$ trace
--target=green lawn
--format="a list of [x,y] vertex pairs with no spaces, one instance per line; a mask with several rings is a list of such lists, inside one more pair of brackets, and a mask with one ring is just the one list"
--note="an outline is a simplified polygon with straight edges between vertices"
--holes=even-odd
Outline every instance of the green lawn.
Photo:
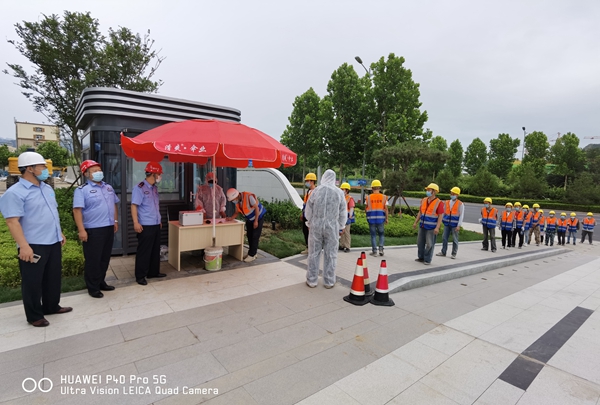
[[[263,228],[263,233],[260,240],[259,248],[279,258],[288,257],[299,253],[306,248],[303,234],[301,230],[297,230],[265,231]],[[416,244],[416,236],[398,237],[389,237],[385,236],[385,246],[395,246]],[[370,235],[352,235],[352,240],[351,244],[353,248],[362,247],[371,247]],[[472,231],[460,230],[460,241],[477,241],[483,239],[483,235]],[[442,243],[442,236],[440,232],[437,238],[438,243]]]
[[[74,291],[78,291],[86,288],[86,287],[83,275],[78,276],[62,276],[62,293],[70,292]],[[12,288],[10,287],[0,286],[0,303],[22,300],[21,290],[21,287]]]

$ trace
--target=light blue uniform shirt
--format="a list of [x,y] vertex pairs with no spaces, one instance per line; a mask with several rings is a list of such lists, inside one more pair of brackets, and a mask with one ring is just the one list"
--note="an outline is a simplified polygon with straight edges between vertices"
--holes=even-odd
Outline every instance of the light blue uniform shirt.
[[156,185],[151,185],[145,179],[135,187],[132,192],[132,199],[131,203],[137,205],[138,219],[139,225],[159,225],[161,222],[158,191]]
[[26,240],[28,244],[51,245],[56,243],[62,241],[62,235],[55,193],[52,187],[41,181],[39,187],[27,180],[20,178],[18,182],[8,189],[0,199],[0,210],[5,219],[18,217]]
[[96,183],[88,179],[87,183],[77,188],[74,193],[73,204],[73,208],[82,208],[83,223],[85,229],[110,226],[114,226],[115,216],[115,204],[120,201],[113,188],[105,182]]

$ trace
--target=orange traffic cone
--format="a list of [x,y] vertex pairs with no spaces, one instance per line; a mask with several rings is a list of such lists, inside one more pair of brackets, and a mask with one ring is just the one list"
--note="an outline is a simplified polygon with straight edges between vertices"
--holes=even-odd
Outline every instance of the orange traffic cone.
[[375,305],[382,306],[394,306],[395,304],[392,299],[389,298],[389,294],[388,277],[387,271],[386,260],[381,260],[380,270],[374,294],[371,298],[371,303]]
[[364,281],[365,295],[371,297],[369,296],[373,295],[373,291],[371,290],[371,286],[369,276],[366,257],[366,252],[361,252],[361,258],[363,266],[363,273]]
[[363,259],[359,258],[356,265],[355,272],[349,295],[342,298],[345,300],[345,301],[352,304],[361,306],[364,305],[370,301],[370,297],[365,296],[364,281],[362,260]]

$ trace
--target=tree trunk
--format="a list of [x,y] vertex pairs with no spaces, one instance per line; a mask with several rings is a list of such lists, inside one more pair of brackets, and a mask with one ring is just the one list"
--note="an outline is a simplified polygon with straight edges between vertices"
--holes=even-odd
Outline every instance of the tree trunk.
[[565,175],[564,186],[564,191],[566,191],[567,187],[567,185],[568,175]]
[[340,186],[343,178],[343,164],[340,164],[340,179],[339,177],[340,181]]

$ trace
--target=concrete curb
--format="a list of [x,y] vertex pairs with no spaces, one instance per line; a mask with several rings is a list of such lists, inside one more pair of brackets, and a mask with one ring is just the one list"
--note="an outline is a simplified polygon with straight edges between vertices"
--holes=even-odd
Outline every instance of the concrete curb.
[[532,253],[513,258],[501,259],[470,265],[430,273],[404,277],[389,284],[389,292],[393,293],[430,285],[454,279],[518,264],[564,253],[570,253],[570,249],[561,248]]

